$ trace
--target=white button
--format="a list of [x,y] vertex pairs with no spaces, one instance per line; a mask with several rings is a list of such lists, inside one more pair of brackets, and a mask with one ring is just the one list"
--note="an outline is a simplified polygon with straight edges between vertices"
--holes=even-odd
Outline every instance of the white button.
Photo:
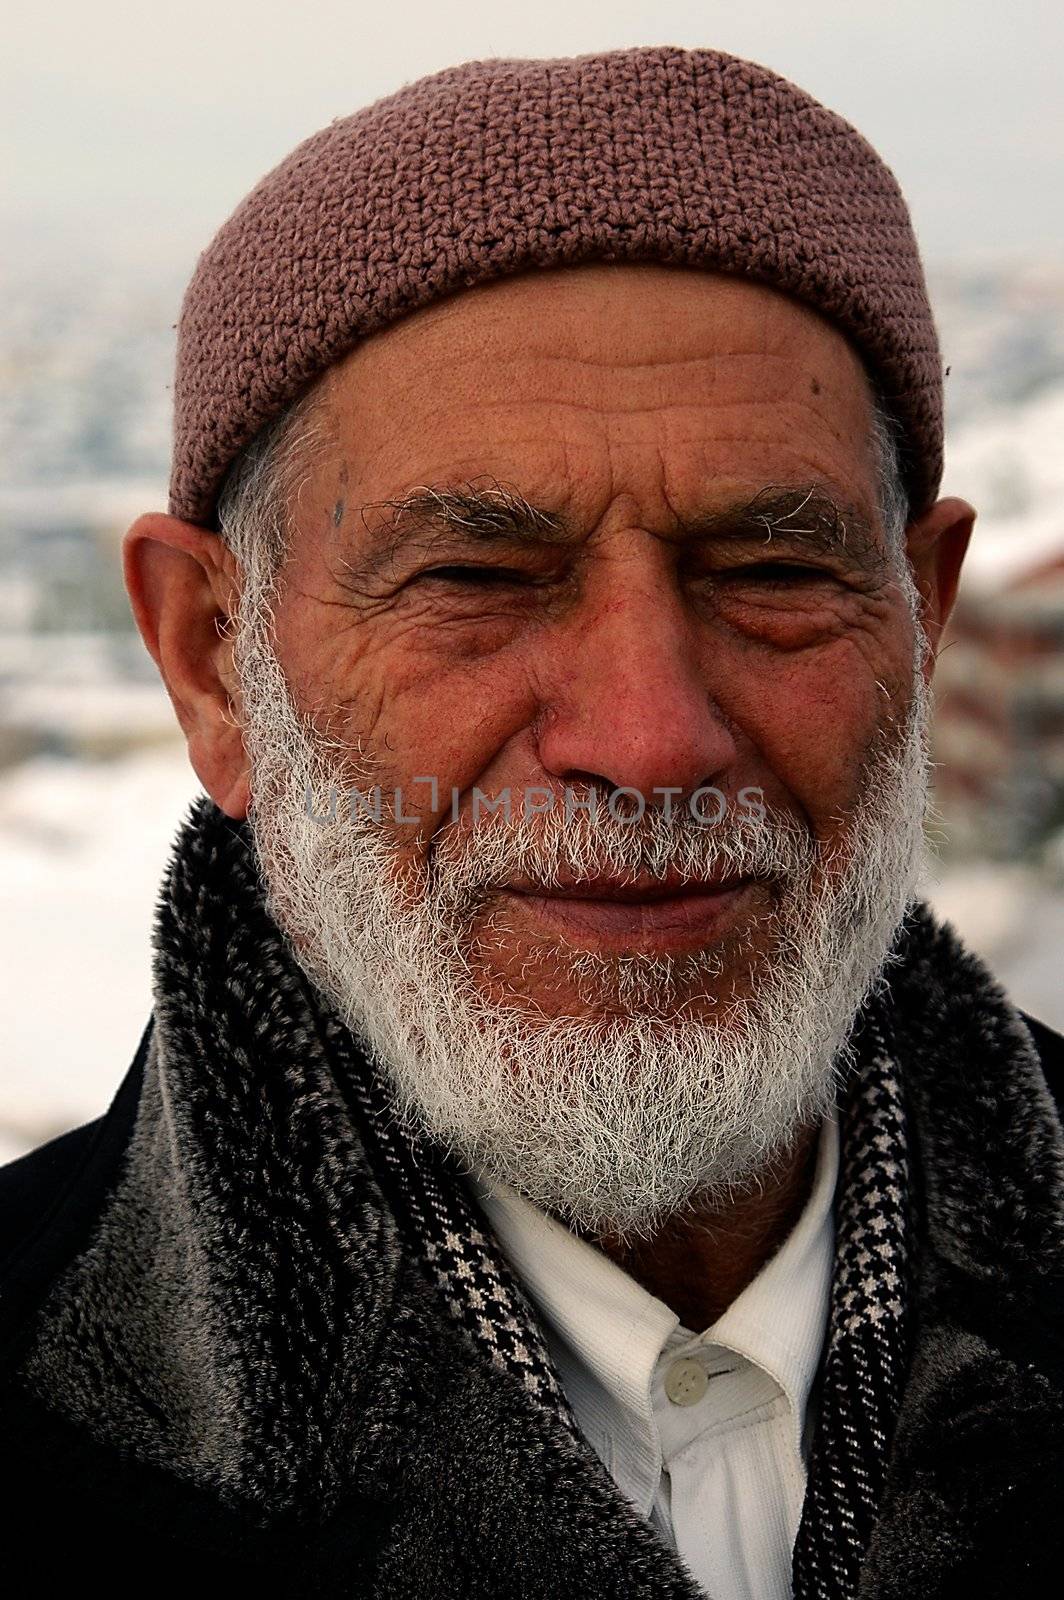
[[670,1401],[678,1405],[687,1406],[695,1404],[703,1398],[708,1386],[708,1377],[701,1363],[689,1358],[681,1358],[672,1363],[666,1371],[664,1382],[665,1392]]

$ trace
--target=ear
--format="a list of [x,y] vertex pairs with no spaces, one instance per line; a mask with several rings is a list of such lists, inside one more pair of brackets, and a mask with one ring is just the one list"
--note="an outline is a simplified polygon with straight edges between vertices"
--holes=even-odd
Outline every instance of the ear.
[[205,790],[222,810],[237,820],[246,816],[250,796],[248,763],[240,730],[239,685],[233,668],[232,645],[227,631],[239,594],[239,565],[217,534],[163,513],[149,513],[137,518],[123,539],[123,563],[125,583],[138,629],[160,672],[187,742],[190,761]]
[[976,519],[976,512],[965,500],[954,497],[939,500],[909,526],[906,537],[907,554],[922,601],[922,624],[931,646],[930,671],[936,658],[942,634],[955,602],[964,558]]

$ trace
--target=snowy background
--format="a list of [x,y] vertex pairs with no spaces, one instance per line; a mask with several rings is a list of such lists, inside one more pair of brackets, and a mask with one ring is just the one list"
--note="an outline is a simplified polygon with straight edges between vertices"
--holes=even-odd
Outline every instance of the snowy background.
[[[1050,8],[898,3],[880,50],[879,8],[762,6],[587,7],[545,4],[524,20],[489,5],[425,10],[425,28],[355,30],[344,8],[316,0],[309,7],[348,35],[322,56],[319,37],[269,4],[237,0],[223,14],[194,0],[159,13],[104,0],[90,12],[61,6],[17,22],[22,58],[4,95],[18,148],[0,297],[0,874],[4,909],[0,966],[7,981],[0,1046],[0,1162],[102,1112],[122,1079],[150,1011],[150,937],[154,902],[174,832],[199,787],[179,741],[172,709],[133,627],[120,575],[119,540],[139,511],[165,508],[174,323],[196,252],[253,181],[307,132],[422,71],[476,55],[562,53],[669,38],[683,44],[713,43],[770,63],[857,121],[890,160],[914,206],[949,372],[946,492],[964,494],[981,512],[963,591],[991,607],[1024,572],[1064,559],[1064,230],[1047,200],[1064,192],[1057,43]],[[1045,828],[1020,851],[961,848],[948,811],[936,831],[940,856],[928,895],[995,968],[1019,1004],[1064,1028],[1064,830]],[[199,44],[208,19],[227,47],[205,57]],[[991,130],[984,112],[991,88],[998,115]],[[1064,665],[1064,594],[1058,661]]]

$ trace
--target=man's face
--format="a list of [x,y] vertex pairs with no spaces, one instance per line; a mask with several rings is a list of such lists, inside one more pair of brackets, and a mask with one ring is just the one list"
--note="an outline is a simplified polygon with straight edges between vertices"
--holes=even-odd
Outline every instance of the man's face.
[[[243,740],[251,763],[251,821],[274,912],[309,974],[387,1070],[402,1118],[573,1223],[622,1238],[648,1237],[666,1218],[758,1178],[825,1114],[856,1009],[880,968],[918,872],[926,779],[924,686],[905,562],[891,559],[879,527],[865,378],[840,336],[768,290],[659,268],[597,268],[516,280],[462,296],[371,341],[333,373],[324,398],[332,440],[303,485],[293,549],[274,600],[247,581],[237,642]],[[478,795],[510,798],[513,815],[478,813]]]
[[[575,835],[588,828],[583,801],[623,789],[679,812],[701,787],[700,816],[739,823],[760,803],[830,848],[851,818],[874,742],[907,714],[915,641],[909,606],[879,524],[867,380],[847,341],[815,314],[769,289],[734,279],[656,267],[589,267],[506,280],[421,312],[367,342],[330,375],[324,397],[332,443],[304,486],[277,616],[277,649],[295,702],[321,732],[364,758],[356,770],[415,821],[394,827],[395,856],[414,867],[444,840],[466,835],[489,814],[477,794],[509,797],[514,814],[554,798],[555,820]],[[476,964],[487,994],[521,996],[541,1014],[574,1016],[609,1007],[609,988],[589,984],[611,961],[672,959],[672,1001],[703,1017],[750,981],[774,891],[770,879],[717,866],[700,890],[630,870],[625,882],[562,883],[550,894],[518,871],[478,909]]]

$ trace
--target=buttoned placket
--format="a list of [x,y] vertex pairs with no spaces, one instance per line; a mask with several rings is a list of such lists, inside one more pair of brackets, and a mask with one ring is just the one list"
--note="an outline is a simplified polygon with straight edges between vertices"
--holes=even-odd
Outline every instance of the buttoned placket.
[[803,1449],[807,1401],[826,1327],[832,1248],[831,1204],[838,1166],[838,1129],[833,1117],[822,1132],[811,1199],[784,1246],[711,1328],[698,1335],[680,1326],[679,1317],[604,1255],[511,1190],[474,1178],[476,1192],[507,1253],[540,1308],[546,1342],[582,1430],[625,1497],[679,1553],[710,1593],[728,1600],[782,1600],[789,1592],[789,1553],[806,1488]]

